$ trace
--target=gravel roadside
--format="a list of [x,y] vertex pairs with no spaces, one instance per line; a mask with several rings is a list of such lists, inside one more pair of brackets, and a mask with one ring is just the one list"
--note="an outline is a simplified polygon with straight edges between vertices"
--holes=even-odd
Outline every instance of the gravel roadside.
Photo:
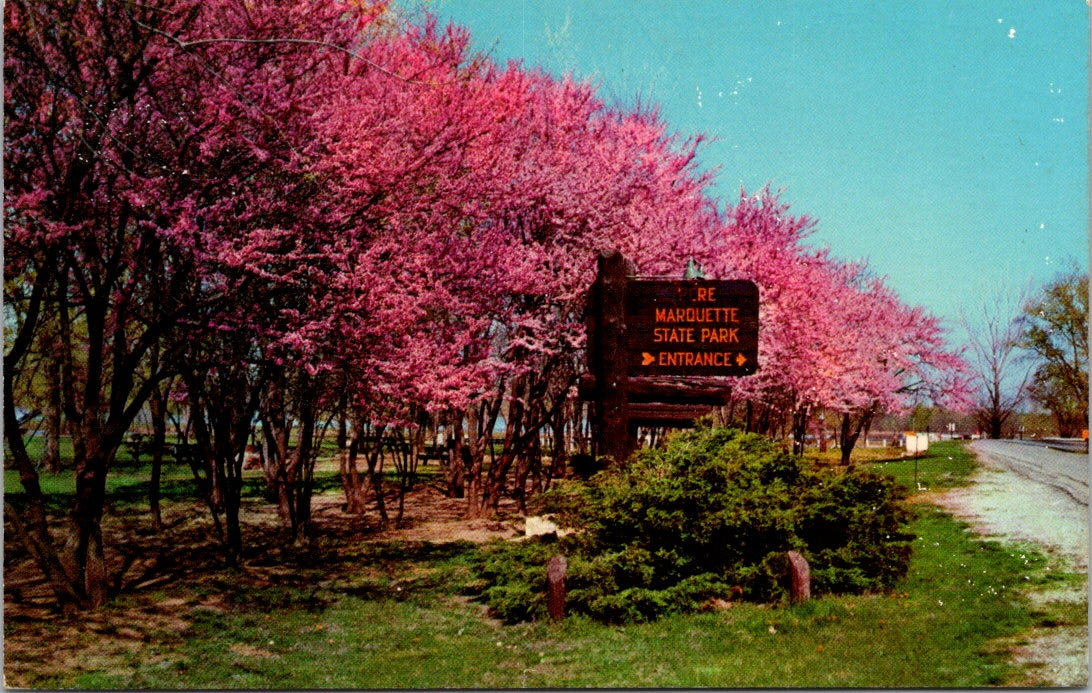
[[[980,534],[1010,541],[1035,543],[1057,560],[1059,570],[1088,573],[1089,523],[1087,497],[1082,502],[1059,488],[1033,480],[1015,472],[988,451],[972,444],[981,466],[972,478],[972,484],[936,495],[930,500],[969,524]],[[1039,685],[1056,686],[1088,686],[1089,677],[1088,626],[1060,626],[1051,628],[1035,628],[1025,641],[1012,647],[1015,662],[1030,665]],[[1087,580],[1082,588],[1029,593],[1033,604],[1052,602],[1087,603]]]

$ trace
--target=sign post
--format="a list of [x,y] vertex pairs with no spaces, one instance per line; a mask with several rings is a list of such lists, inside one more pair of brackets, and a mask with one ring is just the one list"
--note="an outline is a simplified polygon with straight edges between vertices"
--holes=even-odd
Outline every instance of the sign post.
[[694,379],[751,376],[758,368],[759,293],[753,281],[691,279],[677,280],[636,278],[628,261],[615,250],[600,254],[596,281],[592,288],[588,310],[588,362],[591,378],[582,381],[581,396],[593,402],[593,417],[599,454],[620,463],[636,448],[636,428],[642,426],[692,427],[694,419],[727,400],[727,384]]
[[618,251],[608,251],[599,255],[597,280],[592,290],[588,352],[590,368],[597,384],[596,403],[593,421],[598,432],[600,455],[611,458],[616,463],[622,463],[636,446],[628,431],[628,378],[627,374],[625,304],[628,267],[625,259]]

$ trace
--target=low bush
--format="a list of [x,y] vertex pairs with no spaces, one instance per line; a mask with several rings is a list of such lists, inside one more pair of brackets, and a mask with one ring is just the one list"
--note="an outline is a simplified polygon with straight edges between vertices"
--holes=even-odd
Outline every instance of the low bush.
[[664,449],[640,450],[625,467],[598,472],[588,483],[571,481],[552,494],[550,505],[560,524],[578,531],[559,540],[550,538],[509,545],[499,544],[484,552],[475,565],[479,593],[500,617],[510,622],[539,619],[545,615],[545,566],[552,554],[563,553],[568,559],[567,608],[610,623],[649,620],[666,613],[698,610],[712,598],[739,598],[769,602],[785,598],[785,551],[798,550],[810,564],[813,594],[852,593],[887,588],[906,574],[913,537],[903,531],[910,515],[902,503],[904,492],[888,478],[857,469],[846,472],[812,468],[763,437],[733,430],[705,428],[674,435]]

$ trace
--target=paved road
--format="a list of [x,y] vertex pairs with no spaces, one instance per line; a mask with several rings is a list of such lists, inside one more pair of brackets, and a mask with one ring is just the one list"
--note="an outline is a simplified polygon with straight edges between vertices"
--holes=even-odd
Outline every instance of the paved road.
[[972,443],[971,447],[987,465],[1005,469],[1028,481],[1043,485],[1065,493],[1073,502],[1087,509],[1089,504],[1089,454],[1063,451],[1042,444],[1015,440],[981,440]]

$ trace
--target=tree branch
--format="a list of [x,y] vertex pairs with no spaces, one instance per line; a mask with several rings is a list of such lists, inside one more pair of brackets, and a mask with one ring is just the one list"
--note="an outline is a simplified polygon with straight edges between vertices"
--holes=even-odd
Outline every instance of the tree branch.
[[202,46],[223,43],[262,45],[287,44],[307,45],[331,49],[345,54],[393,78],[408,84],[435,85],[440,83],[415,80],[404,77],[384,67],[352,50],[327,41],[315,39],[289,38],[279,37],[259,39],[252,39],[233,37],[212,38],[187,41],[181,39],[161,30],[146,24],[134,18],[133,22],[137,25],[169,40],[184,50]]

